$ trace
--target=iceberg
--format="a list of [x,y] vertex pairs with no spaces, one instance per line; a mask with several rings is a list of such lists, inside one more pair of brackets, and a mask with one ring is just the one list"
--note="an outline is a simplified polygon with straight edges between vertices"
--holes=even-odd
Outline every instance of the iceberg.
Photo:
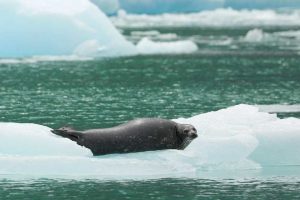
[[24,0],[0,0],[0,57],[3,58],[29,57],[34,56],[61,56],[72,55],[97,57],[104,56],[114,56],[131,55],[137,53],[134,45],[127,41],[112,24],[105,14],[96,6],[88,0],[66,0],[62,1],[56,0]]

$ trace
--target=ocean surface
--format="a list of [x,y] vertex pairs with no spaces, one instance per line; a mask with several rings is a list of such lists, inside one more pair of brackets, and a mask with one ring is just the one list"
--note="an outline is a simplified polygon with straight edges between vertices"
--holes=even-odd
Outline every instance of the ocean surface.
[[[31,123],[53,128],[68,125],[81,129],[111,127],[135,118],[146,117],[159,117],[168,119],[189,118],[197,115],[228,108],[241,104],[247,104],[277,114],[279,120],[293,120],[299,122],[300,114],[300,26],[256,26],[214,27],[192,26],[187,27],[169,26],[133,27],[117,26],[126,38],[136,44],[145,36],[155,42],[173,42],[179,40],[188,40],[197,44],[198,50],[192,53],[149,55],[139,55],[128,57],[55,61],[44,58],[0,59],[0,129],[4,129],[10,123],[10,131],[22,123]],[[291,159],[283,165],[269,164],[261,165],[260,156],[253,156],[259,165],[249,163],[252,167],[236,167],[235,163],[230,162],[229,168],[215,162],[214,165],[201,165],[189,178],[189,170],[181,171],[175,161],[173,167],[168,166],[165,171],[157,166],[155,170],[160,171],[159,176],[151,176],[151,169],[141,164],[147,161],[134,158],[129,172],[123,172],[127,162],[121,156],[107,159],[120,159],[120,164],[112,172],[113,178],[81,173],[80,167],[84,160],[77,160],[64,169],[63,158],[51,163],[44,158],[38,162],[45,163],[44,169],[56,169],[54,174],[35,173],[34,161],[28,161],[21,174],[16,165],[6,165],[14,158],[2,156],[0,160],[0,197],[7,200],[24,199],[236,199],[300,199],[300,163],[296,162],[291,151]],[[237,107],[236,111],[226,117],[230,119],[243,117],[244,110]],[[277,129],[284,131],[291,129],[295,134],[299,127],[278,124]],[[210,119],[211,126],[229,129],[224,125]],[[23,131],[18,126],[16,134]],[[284,148],[289,149],[289,143],[285,143]],[[271,125],[269,129],[259,129],[272,132]],[[274,156],[275,152],[265,156],[270,157]],[[150,155],[141,153],[142,158]],[[249,124],[256,120],[249,118]],[[135,174],[135,164],[139,173]],[[180,170],[174,175],[172,170]],[[273,139],[266,143],[272,145]],[[12,139],[19,142],[17,136]],[[236,148],[232,142],[231,148]],[[227,151],[225,144],[223,151]]]

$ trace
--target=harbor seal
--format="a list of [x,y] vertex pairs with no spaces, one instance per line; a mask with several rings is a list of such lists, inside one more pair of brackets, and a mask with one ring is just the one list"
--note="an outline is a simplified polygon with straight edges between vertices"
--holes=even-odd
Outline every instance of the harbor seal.
[[197,137],[197,131],[194,126],[187,124],[180,124],[169,120],[153,118],[141,118],[143,119],[138,119],[110,128],[98,129],[94,129],[82,131],[78,131],[68,127],[64,127],[51,131],[55,134],[75,141],[79,145],[83,146],[91,150],[94,156],[101,155],[119,153],[125,153],[149,151],[168,149],[178,149],[183,150],[189,145],[191,141]]

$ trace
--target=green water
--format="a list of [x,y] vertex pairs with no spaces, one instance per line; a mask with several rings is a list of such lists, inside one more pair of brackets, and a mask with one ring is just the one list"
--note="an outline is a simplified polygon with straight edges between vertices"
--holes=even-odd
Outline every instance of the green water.
[[[19,122],[40,124],[55,128],[68,124],[79,129],[109,127],[138,117],[160,117],[170,119],[182,117],[190,117],[198,114],[225,108],[242,103],[247,104],[300,104],[300,57],[298,52],[283,50],[281,43],[244,44],[238,40],[249,30],[244,28],[238,29],[210,29],[200,28],[183,30],[168,29],[160,30],[162,32],[174,32],[182,38],[194,38],[201,49],[194,54],[186,55],[171,55],[139,56],[99,60],[66,62],[8,63],[0,63],[0,122]],[[9,200],[22,199],[203,199],[300,199],[300,188],[299,167],[288,172],[280,173],[276,176],[246,178],[248,173],[244,171],[239,172],[239,178],[229,174],[228,178],[194,179],[168,179],[129,181],[103,181],[95,179],[61,179],[48,177],[23,179],[16,177],[10,178],[6,177],[0,178],[0,198]],[[228,37],[234,38],[236,47],[211,45],[202,41],[209,39],[208,35],[214,35],[216,40]],[[299,113],[280,113],[280,117],[294,116],[299,118]],[[130,30],[125,30],[124,34],[130,38]],[[270,170],[266,169],[264,173],[269,174]],[[276,30],[268,29],[270,33]],[[194,37],[200,34],[202,38]],[[284,43],[285,47],[291,45]]]
[[6,180],[0,182],[0,190],[1,198],[6,199],[22,199],[26,200],[39,199],[89,199],[93,200],[120,199],[131,199],[135,200],[146,199],[159,199],[163,200],[168,199],[229,199],[227,200],[236,199],[300,199],[300,182],[285,182],[270,180],[234,180],[230,179],[221,181],[217,180],[197,179],[170,179],[139,181],[113,181],[102,182],[90,180],[81,181],[75,180],[55,180],[41,179],[24,183]]
[[2,122],[29,122],[46,125],[55,128],[67,124],[81,129],[93,127],[107,127],[139,117],[156,117],[169,118],[188,117],[242,103],[249,104],[299,104],[300,89],[300,57],[296,56],[209,56],[188,55],[184,56],[144,56],[107,60],[76,62],[46,62],[30,64],[1,64],[0,69],[0,89],[1,101],[0,108]]

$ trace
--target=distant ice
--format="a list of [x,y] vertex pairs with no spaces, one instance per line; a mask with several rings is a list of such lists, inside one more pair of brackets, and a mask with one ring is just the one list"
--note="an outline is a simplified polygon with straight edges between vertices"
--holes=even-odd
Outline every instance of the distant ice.
[[216,46],[227,46],[231,45],[234,41],[234,39],[232,38],[228,37],[223,39],[219,39],[203,40],[200,42],[204,43],[208,43],[209,45]]
[[197,51],[198,49],[197,45],[192,41],[188,40],[177,41],[167,42],[155,42],[147,38],[143,38],[137,45],[138,52],[141,54],[182,54],[191,53]]
[[44,62],[69,61],[84,61],[93,60],[94,58],[90,56],[84,57],[85,56],[71,55],[69,56],[36,56],[21,58],[4,58],[0,59],[0,64],[8,64],[33,63]]
[[260,42],[264,39],[265,35],[263,31],[264,30],[259,29],[255,28],[257,29],[253,29],[247,32],[246,36],[244,37],[244,41],[249,42]]
[[281,12],[274,10],[236,10],[229,8],[225,9],[220,7],[220,9],[197,12],[198,13],[182,14],[173,14],[167,13],[158,15],[136,14],[130,14],[123,10],[119,11],[117,16],[111,17],[112,22],[119,27],[180,27],[197,26],[217,27],[252,26],[300,26],[300,10],[291,10],[287,12]]
[[248,31],[247,34],[238,42],[246,42],[258,45],[262,42],[265,45],[271,45],[273,50],[275,46],[276,47],[281,50],[296,51],[297,53],[300,49],[299,40],[300,42],[300,31],[291,29],[291,30],[282,31],[276,32],[266,32],[259,28],[255,28]]
[[171,42],[183,40],[188,40],[191,38],[183,38],[179,36],[175,33],[169,32],[165,32],[163,33],[157,30],[153,29],[154,30],[138,30],[136,31],[134,30],[130,32],[130,35],[126,35],[126,38],[130,41],[136,44],[138,44],[143,38],[147,38],[152,41],[161,42]]
[[274,33],[274,35],[275,35],[286,38],[292,38],[299,39],[300,41],[300,30],[291,30],[287,31],[283,31]]
[[173,40],[178,38],[177,34],[173,33],[159,33],[161,32],[154,30],[150,30],[152,31],[133,31],[131,32],[131,36],[136,37],[140,37],[138,38],[143,37],[154,38],[160,40]]
[[150,30],[148,31],[133,31],[132,30],[131,35],[136,36],[157,36],[161,34],[159,31],[155,30]]

